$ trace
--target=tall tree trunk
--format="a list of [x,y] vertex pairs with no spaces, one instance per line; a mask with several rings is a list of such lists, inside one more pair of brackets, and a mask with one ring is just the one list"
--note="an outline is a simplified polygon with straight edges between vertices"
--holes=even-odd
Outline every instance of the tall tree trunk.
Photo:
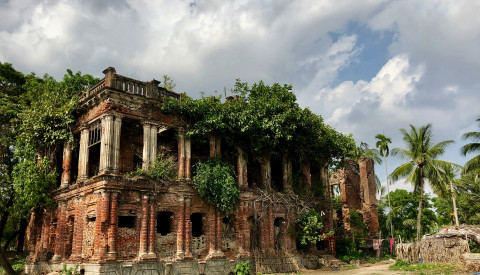
[[20,226],[18,232],[17,244],[16,248],[16,252],[23,252],[25,236],[26,230],[28,225],[28,221],[25,219],[21,219],[20,222]]
[[421,167],[420,174],[420,195],[418,211],[417,220],[417,241],[420,241],[421,239],[421,216],[423,204],[424,183],[423,174],[422,168]]
[[459,226],[458,213],[457,214],[456,200],[454,191],[453,186],[452,180],[450,180],[450,185],[452,196],[453,207],[454,211],[455,221],[456,226]]
[[390,199],[389,183],[388,174],[387,163],[387,159],[388,158],[384,157],[385,161],[386,176],[387,184],[387,197],[389,209],[390,223],[391,238],[393,238],[394,231],[392,219],[392,209]]
[[18,230],[14,232],[14,234],[9,237],[5,243],[3,247],[3,250],[6,251],[7,251],[8,247],[9,247],[12,240],[16,238],[19,232]]
[[17,274],[13,269],[11,265],[7,259],[2,248],[0,246],[0,264],[6,273],[6,274],[11,275],[17,275]]

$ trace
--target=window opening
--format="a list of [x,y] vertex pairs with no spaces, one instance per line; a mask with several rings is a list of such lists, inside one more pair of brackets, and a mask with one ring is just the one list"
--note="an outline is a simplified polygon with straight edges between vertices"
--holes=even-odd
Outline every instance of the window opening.
[[174,217],[172,212],[159,212],[157,215],[157,230],[156,232],[162,235],[166,235],[172,232],[172,225],[173,217]]
[[203,236],[203,225],[202,214],[200,213],[193,213],[190,218],[191,219],[192,229],[192,236],[195,237],[200,237],[202,234]]
[[135,224],[136,218],[135,216],[119,216],[118,219],[118,227],[121,228],[131,228],[131,229],[135,228]]

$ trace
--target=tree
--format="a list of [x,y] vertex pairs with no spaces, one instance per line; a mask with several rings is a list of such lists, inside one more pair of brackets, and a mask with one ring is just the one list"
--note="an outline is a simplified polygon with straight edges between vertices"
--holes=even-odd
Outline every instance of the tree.
[[[73,138],[71,131],[73,124],[76,120],[76,110],[81,92],[99,80],[89,75],[83,75],[78,71],[75,75],[70,69],[60,82],[47,75],[40,79],[33,74],[25,76],[19,72],[15,71],[9,63],[0,64],[0,119],[2,123],[0,133],[1,144],[0,189],[0,241],[5,238],[5,229],[8,223],[18,230],[14,233],[18,238],[18,247],[23,248],[23,238],[27,223],[27,219],[32,210],[39,209],[53,205],[51,193],[56,187],[57,172],[52,164],[56,150],[60,148],[62,143]],[[4,256],[2,247],[0,250],[0,264],[8,274],[16,274],[7,260]]]
[[[376,146],[379,151],[379,153],[383,158],[384,156],[385,165],[387,192],[387,199],[389,208],[391,209],[390,199],[389,196],[390,192],[389,188],[388,171],[387,162],[387,158],[389,155],[389,145],[387,144],[391,143],[391,139],[382,134],[378,134],[374,137],[377,139]],[[394,231],[392,222],[391,224],[390,222],[390,228],[391,238],[393,238],[393,231]],[[388,215],[391,215],[390,211]],[[391,218],[390,221],[392,220]]]
[[[465,163],[464,167],[463,168],[463,173],[465,174],[469,172],[476,171],[480,174],[480,132],[476,131],[471,131],[473,132],[468,132],[466,133],[462,136],[464,140],[470,140],[474,141],[465,145],[461,148],[461,153],[464,157],[465,156],[470,153],[478,153],[478,154]],[[476,121],[480,123],[480,116]]]
[[423,202],[425,180],[428,180],[433,190],[437,194],[446,194],[446,188],[441,179],[442,169],[454,163],[436,159],[445,152],[445,147],[454,142],[453,140],[442,141],[432,146],[432,135],[431,124],[417,128],[410,124],[410,132],[402,128],[403,140],[407,148],[395,148],[392,152],[393,156],[398,156],[408,161],[395,169],[390,176],[395,181],[400,179],[406,177],[405,182],[409,182],[413,185],[416,192],[419,192],[420,197],[418,206],[417,225],[417,241],[421,238],[421,217]]
[[175,82],[172,78],[167,75],[163,75],[163,87],[168,90],[170,91],[174,91],[175,87],[176,87],[176,83]]
[[[409,192],[402,189],[398,189],[389,193],[391,203],[391,207],[389,211],[393,213],[393,215],[386,215],[385,212],[386,208],[389,207],[386,198],[379,201],[379,220],[380,230],[388,235],[390,231],[390,224],[393,224],[394,229],[393,236],[399,236],[404,241],[414,241],[416,234],[416,220],[417,212],[420,196],[419,192]],[[438,226],[435,213],[432,209],[432,204],[429,195],[425,194],[423,197],[423,205],[421,214],[422,218],[421,234],[433,233]]]
[[457,196],[458,200],[457,200],[459,211],[459,219],[461,223],[468,224],[480,224],[480,179],[477,173],[470,172],[455,181],[455,186],[458,192]]

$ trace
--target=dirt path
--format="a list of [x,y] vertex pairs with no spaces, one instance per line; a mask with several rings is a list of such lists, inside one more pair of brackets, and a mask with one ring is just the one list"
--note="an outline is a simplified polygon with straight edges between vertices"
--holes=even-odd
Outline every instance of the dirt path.
[[403,272],[392,271],[387,268],[395,262],[391,261],[384,261],[384,262],[373,264],[369,266],[360,266],[355,269],[351,270],[344,270],[334,271],[330,269],[325,268],[321,270],[309,271],[302,271],[301,274],[316,275],[324,274],[347,275],[353,275],[351,274],[360,275],[373,275],[396,274],[407,274]]

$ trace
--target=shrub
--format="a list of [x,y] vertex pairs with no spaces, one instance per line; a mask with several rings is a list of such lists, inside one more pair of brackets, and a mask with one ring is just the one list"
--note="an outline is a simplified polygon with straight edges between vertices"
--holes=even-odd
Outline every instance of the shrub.
[[152,165],[148,171],[142,169],[138,169],[134,171],[128,172],[124,175],[128,178],[140,177],[144,177],[148,178],[152,180],[164,180],[174,178],[176,171],[176,167],[174,159],[170,156],[168,157],[163,154],[159,154],[157,158]]
[[194,183],[194,188],[198,191],[200,196],[208,202],[214,205],[217,210],[227,213],[237,205],[239,198],[239,190],[235,180],[233,169],[228,163],[222,160],[218,157],[216,158],[207,160],[206,162],[201,162],[195,165],[194,168],[195,174],[193,178]]
[[239,262],[235,267],[233,271],[235,275],[249,275],[250,273],[250,267],[251,269],[250,263],[244,262]]

